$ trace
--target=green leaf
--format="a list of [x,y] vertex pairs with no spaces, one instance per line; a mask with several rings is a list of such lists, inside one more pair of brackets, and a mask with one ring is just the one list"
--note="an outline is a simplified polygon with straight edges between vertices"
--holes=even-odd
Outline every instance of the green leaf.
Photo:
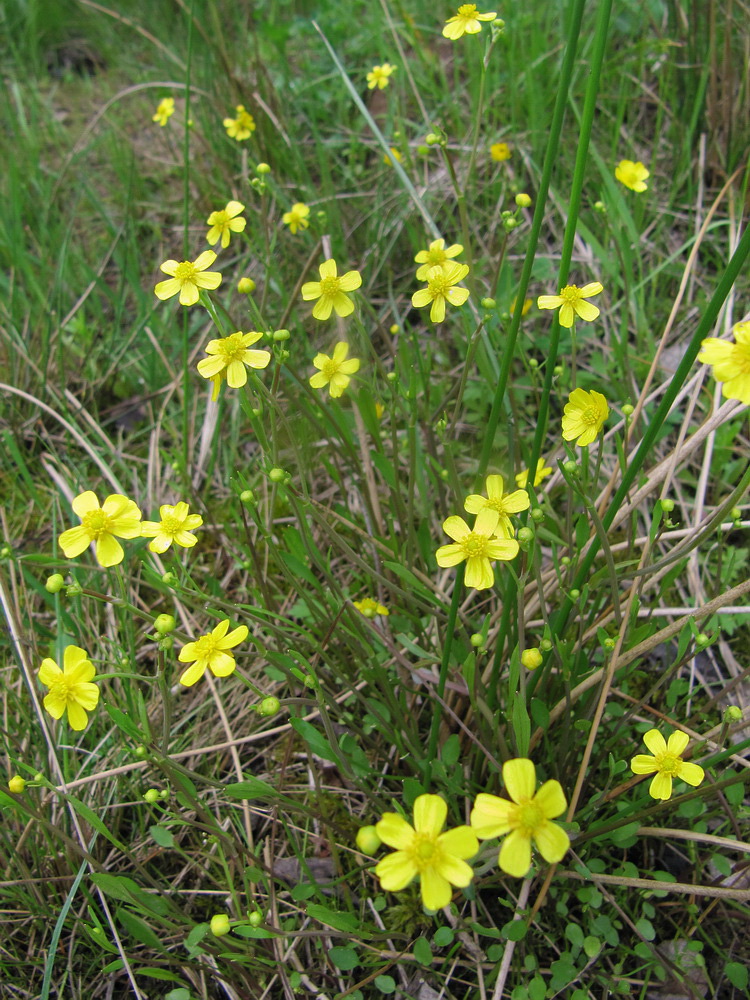
[[724,967],[724,972],[727,977],[734,987],[743,991],[747,989],[749,977],[747,966],[738,962],[727,962]]
[[243,800],[266,799],[277,799],[281,797],[277,791],[270,785],[262,780],[250,776],[242,781],[226,785],[225,792],[229,797]]
[[137,743],[141,744],[145,742],[146,738],[129,716],[113,705],[104,701],[104,707],[107,713],[115,725],[123,732]]
[[311,918],[336,929],[345,932],[356,933],[361,936],[361,929],[359,920],[356,915],[346,912],[334,911],[325,906],[315,903],[310,903],[307,907],[307,913]]
[[389,995],[395,992],[396,988],[396,983],[393,977],[386,975],[376,976],[374,982],[375,986],[379,989],[382,994]]
[[584,939],[583,933],[579,925],[572,923],[568,923],[565,928],[565,935],[568,940],[574,947],[579,948],[583,947]]
[[359,959],[355,950],[350,947],[343,947],[335,946],[329,949],[327,953],[333,964],[339,969],[343,971],[350,971],[359,965]]
[[512,712],[512,721],[519,757],[525,758],[528,754],[530,739],[530,721],[525,702],[521,696],[517,695],[514,700]]
[[164,952],[165,950],[163,945],[156,933],[138,916],[129,910],[121,907],[116,912],[117,919],[131,936],[141,943],[159,952]]
[[312,753],[325,760],[335,763],[339,763],[338,756],[327,739],[311,724],[303,719],[295,718],[291,718],[290,723],[293,729],[301,736],[308,746]]
[[174,973],[162,968],[145,966],[137,968],[133,970],[136,975],[141,975],[163,981],[181,983],[182,979]]
[[65,796],[67,801],[72,805],[76,813],[98,832],[102,835],[115,846],[124,853],[128,853],[128,848],[120,841],[111,834],[104,823],[100,818],[90,807],[74,796],[68,794]]
[[526,936],[528,929],[526,922],[521,919],[508,921],[501,929],[503,934],[508,940],[517,942],[521,940]]
[[413,951],[415,959],[421,964],[428,967],[431,966],[433,959],[433,954],[428,941],[423,935],[414,942]]
[[452,944],[454,937],[454,933],[452,929],[444,926],[438,928],[433,936],[433,944],[439,948],[446,947]]
[[149,829],[149,833],[157,845],[163,848],[172,848],[174,845],[174,835],[166,828],[159,825],[152,825]]

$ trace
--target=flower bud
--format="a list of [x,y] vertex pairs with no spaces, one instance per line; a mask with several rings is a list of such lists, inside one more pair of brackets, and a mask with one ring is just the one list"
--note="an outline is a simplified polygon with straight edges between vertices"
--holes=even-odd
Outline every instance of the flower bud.
[[175,574],[170,571],[167,572],[162,575],[162,582],[169,586],[173,586],[177,581]]
[[709,636],[705,633],[699,633],[695,638],[696,646],[701,647],[705,647],[710,644],[711,641]]
[[8,788],[11,793],[15,794],[19,794],[23,793],[26,785],[25,779],[19,775],[13,775],[8,782]]
[[545,637],[540,642],[540,648],[542,652],[547,652],[551,651],[553,647],[553,643],[550,639]]
[[607,209],[605,203],[600,200],[594,203],[594,208],[598,213],[603,214],[607,214]]
[[54,594],[58,593],[65,584],[64,577],[59,572],[48,577],[45,584],[45,588],[49,593]]
[[629,418],[633,414],[635,407],[631,404],[624,404],[621,409],[624,416]]
[[378,834],[375,826],[370,825],[360,828],[356,835],[356,840],[357,848],[364,854],[372,855],[381,845],[382,841]]
[[386,379],[390,382],[394,382],[397,380],[398,376],[396,372],[390,371],[386,374]]
[[291,335],[289,329],[281,329],[273,331],[272,338],[274,342],[281,342],[289,340]]
[[470,642],[472,646],[477,647],[481,646],[484,640],[483,634],[477,632],[471,635]]
[[135,756],[142,759],[146,757],[148,752],[146,747],[142,745],[139,745],[134,748],[134,752]]
[[440,143],[440,136],[435,133],[430,133],[425,137],[425,141],[428,146],[432,146]]
[[0,549],[0,558],[5,559],[11,557],[12,550],[9,545],[3,545]]
[[256,165],[256,173],[259,175],[266,175],[271,173],[271,169],[270,165],[264,162],[262,162]]
[[521,548],[526,552],[534,539],[534,531],[530,527],[524,526],[517,531],[517,540]]
[[570,599],[575,603],[580,597],[580,590],[576,588],[570,590],[569,595]]
[[531,197],[526,193],[518,193],[515,198],[515,202],[517,206],[524,208],[530,207],[532,203]]
[[237,287],[238,292],[242,294],[249,295],[253,293],[257,286],[253,279],[247,277],[243,277],[239,279]]
[[272,716],[278,713],[281,707],[279,699],[274,696],[266,696],[260,703],[258,707],[258,713],[262,716],[267,717]]
[[210,929],[213,934],[218,937],[228,934],[230,930],[230,924],[228,916],[225,914],[217,914],[212,917],[210,923]]
[[579,469],[578,465],[574,460],[568,460],[563,463],[563,470],[569,477],[573,478],[577,477],[579,473]]
[[492,310],[496,308],[496,300],[490,297],[486,297],[481,299],[481,303],[482,308],[488,310]]
[[82,587],[78,582],[74,581],[66,587],[66,596],[72,597],[79,596],[82,592]]
[[156,803],[159,799],[159,790],[155,788],[149,788],[144,794],[143,798],[148,804],[152,804]]
[[538,647],[531,647],[523,650],[520,657],[521,662],[523,666],[530,670],[535,670],[543,663],[543,657]]
[[429,155],[430,150],[427,145],[419,145],[416,150],[418,155],[423,156]]
[[240,499],[243,504],[248,505],[255,503],[255,493],[251,490],[247,489],[240,492]]
[[675,505],[674,500],[669,498],[665,498],[660,501],[662,511],[663,510],[666,513],[671,513],[674,509]]
[[568,556],[564,556],[560,558],[560,562],[562,566],[569,566],[571,562],[571,558]]
[[518,220],[514,218],[509,218],[504,221],[503,225],[505,230],[509,232],[517,228],[520,224]]
[[742,720],[743,716],[742,709],[737,706],[733,705],[727,707],[724,713],[724,720],[728,723],[738,722]]
[[603,647],[609,651],[614,649],[616,645],[616,640],[612,637],[608,637],[603,640]]
[[284,482],[288,474],[282,468],[274,467],[269,471],[268,475],[271,482],[278,484]]
[[263,919],[262,913],[259,910],[249,911],[247,919],[250,926],[254,927],[258,927],[262,923]]
[[162,635],[166,635],[174,630],[176,626],[176,621],[173,615],[167,614],[159,614],[154,621],[154,630]]
[[533,507],[530,512],[530,516],[533,521],[538,524],[543,520],[545,516],[544,511],[541,507]]

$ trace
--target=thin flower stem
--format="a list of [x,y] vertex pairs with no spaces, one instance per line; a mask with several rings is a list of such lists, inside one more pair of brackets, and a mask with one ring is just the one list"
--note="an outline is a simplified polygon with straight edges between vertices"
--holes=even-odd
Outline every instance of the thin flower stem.
[[[187,27],[187,52],[185,68],[185,103],[183,149],[183,259],[188,260],[190,256],[190,226],[192,207],[192,200],[190,194],[190,148],[191,128],[190,124],[191,92],[191,77],[193,46],[193,12],[194,2],[192,2]],[[191,448],[190,421],[191,399],[191,381],[189,377],[189,356],[190,350],[189,337],[188,308],[182,308],[182,474],[188,481],[189,475]]]
[[427,754],[425,759],[423,773],[425,790],[429,788],[432,774],[432,767],[436,757],[439,733],[442,716],[442,705],[449,669],[453,641],[455,633],[460,599],[463,589],[465,565],[461,563],[457,567],[452,596],[444,638],[440,671],[437,685]]

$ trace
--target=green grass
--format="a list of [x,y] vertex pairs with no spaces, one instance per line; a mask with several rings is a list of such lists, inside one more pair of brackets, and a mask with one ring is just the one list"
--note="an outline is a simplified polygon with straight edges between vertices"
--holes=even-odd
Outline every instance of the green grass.
[[[129,3],[115,6],[14,0],[2,12],[0,267],[2,720],[0,996],[381,997],[536,1000],[624,995],[746,996],[750,900],[743,874],[750,845],[747,797],[747,411],[727,404],[696,354],[703,337],[724,335],[747,314],[747,123],[742,116],[747,28],[732,6],[623,3],[540,2],[503,11],[507,29],[449,42],[440,33],[452,9],[421,2]],[[357,851],[356,832],[430,792],[446,799],[449,827],[465,823],[478,793],[504,794],[502,762],[524,755],[565,791],[571,850],[553,867],[536,853],[527,878],[505,875],[490,840],[473,860],[474,880],[443,911],[425,912],[417,881],[398,893],[385,892],[371,869],[387,850]],[[436,566],[445,521],[495,473],[508,483],[541,454],[555,473],[534,490],[517,559],[495,565],[495,586],[478,592],[463,585],[463,570]],[[57,539],[77,522],[70,501],[85,490],[128,495],[149,519],[181,499],[204,518],[195,548],[151,554],[145,538],[124,541],[125,561],[104,570],[89,551],[66,560]],[[243,203],[247,226],[216,259],[222,285],[191,309],[153,296],[163,260],[193,260],[207,247],[205,219],[232,198]],[[101,699],[82,733],[44,713],[38,667],[74,643],[95,662]],[[471,298],[436,327],[413,304],[415,255],[438,235],[463,245]],[[649,728],[684,730],[707,779],[658,803],[628,768]],[[214,405],[196,367],[209,340],[238,331],[260,330],[272,362]],[[225,620],[249,628],[232,675],[180,686],[179,649]],[[299,290],[328,256],[363,275],[352,317],[317,322]],[[566,331],[549,311],[510,312],[513,301],[600,280],[599,319]],[[574,386],[604,393],[612,412],[596,444],[582,449],[562,442],[559,420]],[[309,386],[313,357],[345,339],[362,367],[339,401]],[[636,195],[614,180],[614,165],[627,157],[650,168],[648,192]],[[221,123],[242,102],[258,124],[247,143],[229,139]],[[310,205],[310,228],[293,236],[280,219],[296,200]],[[366,71],[385,60],[399,66],[384,92],[367,90]],[[177,110],[164,129],[150,118],[162,97],[174,96]],[[390,612],[368,620],[352,604],[370,596]],[[176,631],[165,639],[153,627],[158,614],[175,615]],[[541,646],[544,665],[529,672],[519,655]],[[232,932],[217,937],[209,926],[214,915],[227,914]],[[489,146],[508,141],[512,159],[494,163]],[[242,275],[258,285],[249,298],[235,289]],[[20,795],[6,790],[13,774],[28,781]]]

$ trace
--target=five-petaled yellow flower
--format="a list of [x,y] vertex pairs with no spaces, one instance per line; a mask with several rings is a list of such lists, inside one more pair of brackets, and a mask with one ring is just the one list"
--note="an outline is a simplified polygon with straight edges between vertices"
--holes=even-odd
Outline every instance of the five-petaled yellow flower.
[[212,251],[206,250],[193,262],[187,261],[179,262],[170,259],[160,265],[160,269],[172,277],[156,284],[154,291],[159,300],[166,300],[179,292],[179,303],[189,307],[199,301],[199,289],[215,289],[220,285],[222,278],[221,273],[206,271],[216,259],[216,254]]
[[722,384],[722,394],[725,398],[738,400],[745,405],[750,405],[750,322],[739,322],[733,328],[735,344],[716,338],[707,338],[702,341],[701,350],[698,356],[699,361],[713,366],[713,377]]
[[373,598],[367,597],[359,601],[353,601],[354,607],[365,617],[369,619],[374,619],[377,615],[389,616],[389,610],[383,605]]
[[384,843],[396,851],[380,860],[374,871],[385,891],[401,891],[418,876],[422,901],[428,909],[438,911],[449,904],[452,894],[451,885],[463,888],[469,885],[473,877],[473,869],[465,862],[476,854],[479,847],[477,838],[469,826],[463,825],[442,833],[447,815],[447,805],[439,795],[422,794],[414,801],[414,827],[397,813],[386,813],[375,827],[377,835]]
[[387,62],[381,65],[377,65],[373,66],[372,71],[367,73],[367,81],[368,89],[373,89],[376,87],[382,90],[389,84],[391,75],[397,70],[397,67]]
[[415,262],[421,265],[416,272],[416,278],[420,281],[426,280],[431,269],[436,266],[440,266],[444,271],[451,266],[451,260],[463,252],[463,246],[457,243],[445,248],[445,239],[439,239],[430,243],[428,249],[419,251],[415,258]]
[[576,315],[585,321],[593,321],[599,316],[600,310],[585,299],[603,292],[603,285],[598,282],[591,282],[580,288],[575,285],[570,285],[562,288],[559,295],[543,295],[538,297],[537,302],[538,309],[555,309],[560,308],[559,319],[560,325],[567,328],[572,327]]
[[222,380],[226,379],[230,388],[239,388],[245,385],[247,381],[246,366],[258,370],[266,368],[272,356],[267,350],[250,350],[251,345],[257,342],[263,336],[262,332],[253,331],[246,333],[238,331],[227,337],[210,341],[204,350],[208,356],[197,363],[198,372],[202,377],[213,380],[212,398],[214,402],[219,396]]
[[469,271],[468,265],[453,262],[440,266],[434,266],[429,269],[426,276],[427,287],[414,293],[412,297],[412,304],[419,309],[431,303],[430,318],[433,323],[440,323],[445,319],[446,307],[446,301],[454,306],[462,306],[469,297],[469,290],[464,287],[454,287],[465,278]]
[[509,160],[512,154],[509,144],[505,142],[498,142],[490,146],[490,155],[492,159],[497,162],[501,162]]
[[344,293],[353,291],[361,286],[362,280],[359,271],[351,270],[338,277],[335,260],[330,259],[319,265],[320,282],[304,282],[301,291],[304,301],[318,300],[313,308],[312,317],[326,321],[334,310],[339,317],[346,317],[354,311],[354,305],[351,299]]
[[513,525],[509,515],[528,509],[530,505],[530,499],[526,490],[520,489],[507,494],[503,494],[503,477],[499,475],[489,475],[486,479],[487,498],[476,493],[465,498],[464,509],[468,512],[476,515],[485,510],[491,511],[497,516],[493,530],[498,537],[505,538],[513,538]]
[[351,375],[355,374],[360,368],[360,360],[356,358],[347,358],[349,348],[347,342],[338,342],[335,346],[332,357],[322,353],[318,353],[313,360],[313,365],[320,370],[310,377],[309,382],[312,388],[318,389],[328,385],[331,398],[339,398],[349,384]]
[[310,213],[309,207],[304,203],[293,203],[291,210],[283,214],[282,219],[283,224],[288,225],[291,233],[294,234],[301,229],[303,230],[309,227],[308,217]]
[[157,107],[155,114],[152,117],[152,121],[156,122],[162,127],[166,126],[168,120],[174,112],[175,108],[175,100],[170,97],[162,99]]
[[650,176],[650,173],[643,163],[639,161],[621,160],[615,170],[615,178],[626,187],[635,192],[641,193],[647,189],[646,179]]
[[94,491],[85,491],[72,501],[73,512],[81,519],[82,525],[65,530],[59,537],[59,543],[67,559],[78,557],[93,541],[97,560],[102,567],[110,567],[118,564],[124,559],[124,551],[116,538],[130,539],[141,536],[141,512],[135,502],[120,494],[108,495],[101,507]]
[[232,200],[221,210],[212,212],[207,220],[207,224],[211,227],[206,235],[207,242],[213,246],[220,238],[222,248],[228,248],[232,232],[237,233],[244,231],[246,224],[246,219],[237,217],[244,211],[245,206],[238,202]]
[[443,568],[452,567],[466,560],[465,584],[478,590],[490,588],[494,582],[494,574],[491,561],[498,560],[508,561],[515,558],[519,550],[519,543],[514,539],[495,537],[495,528],[497,524],[497,513],[485,507],[477,516],[472,530],[460,516],[449,516],[443,523],[443,530],[454,540],[454,544],[444,545],[437,550],[436,557],[438,565]]
[[63,662],[63,671],[51,657],[43,659],[39,672],[39,679],[49,690],[43,701],[45,710],[55,719],[60,719],[66,711],[69,724],[75,731],[81,731],[86,727],[88,720],[87,712],[95,710],[99,697],[99,690],[96,684],[92,682],[96,672],[86,653],[82,648],[72,645],[65,648]]
[[188,548],[194,546],[197,541],[196,536],[192,533],[193,529],[200,527],[203,523],[202,517],[197,514],[189,514],[189,504],[181,501],[174,505],[162,504],[159,509],[160,521],[143,521],[141,528],[142,536],[154,539],[148,545],[150,551],[161,554],[166,551],[173,542],[177,545]]
[[253,117],[241,104],[236,106],[237,116],[233,119],[228,117],[223,120],[223,124],[229,137],[241,141],[248,139],[256,127]]
[[577,387],[571,393],[565,406],[562,421],[562,439],[569,441],[574,440],[579,447],[586,447],[596,439],[609,415],[609,408],[605,397],[600,393],[594,390],[590,392]]
[[[534,487],[539,486],[543,480],[552,474],[553,469],[545,465],[545,460],[541,457],[537,463],[536,473],[534,479]],[[517,486],[522,489],[528,485],[529,470],[525,469],[520,473],[515,476],[515,481]]]
[[480,840],[491,839],[507,834],[500,848],[498,863],[502,870],[515,877],[525,877],[531,864],[531,845],[532,839],[545,861],[556,864],[563,858],[570,845],[569,837],[562,827],[551,821],[563,813],[567,804],[561,785],[557,780],[548,780],[537,790],[534,764],[528,758],[517,758],[505,762],[502,771],[504,784],[512,801],[484,793],[478,794],[471,815],[471,826]]
[[666,742],[658,730],[653,729],[644,734],[643,741],[653,756],[638,754],[631,761],[630,768],[637,775],[655,774],[649,786],[649,795],[656,799],[667,800],[672,796],[672,779],[681,779],[693,786],[697,786],[704,780],[704,770],[699,765],[681,760],[690,739],[687,734],[678,730],[673,731]]
[[458,8],[457,13],[447,20],[442,32],[443,36],[455,41],[466,33],[473,34],[478,33],[481,29],[481,22],[493,21],[497,17],[496,12],[479,13],[475,4],[461,4]]
[[181,650],[178,657],[180,662],[196,661],[179,677],[179,682],[184,686],[192,686],[202,678],[207,668],[217,677],[229,676],[236,668],[235,658],[227,651],[246,639],[249,631],[245,625],[241,625],[227,634],[230,623],[228,619],[221,622],[209,633],[192,642],[187,643]]

